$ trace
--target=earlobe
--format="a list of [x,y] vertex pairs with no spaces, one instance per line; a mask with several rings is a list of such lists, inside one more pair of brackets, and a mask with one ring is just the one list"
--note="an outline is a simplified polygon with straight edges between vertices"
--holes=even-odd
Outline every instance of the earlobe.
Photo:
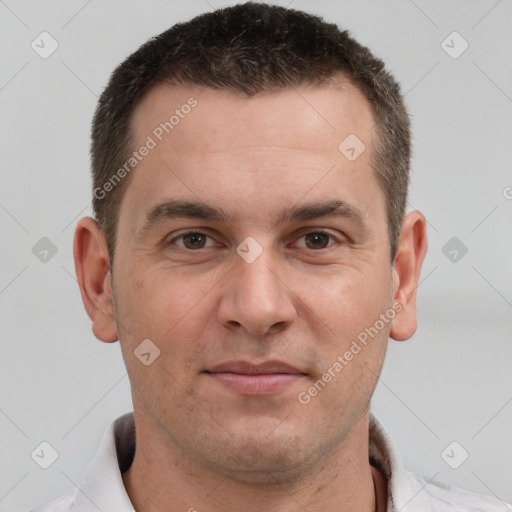
[[95,336],[100,340],[106,342],[113,342],[118,340],[118,335],[114,312],[109,258],[103,236],[93,218],[84,216],[79,222],[75,231],[73,251],[77,278],[83,303],[88,314],[92,321],[92,329]]
[[426,220],[422,213],[416,210],[405,215],[393,267],[393,301],[400,304],[401,308],[393,320],[390,331],[390,337],[399,341],[407,340],[415,333],[417,325],[416,304],[416,294],[422,265],[427,249]]

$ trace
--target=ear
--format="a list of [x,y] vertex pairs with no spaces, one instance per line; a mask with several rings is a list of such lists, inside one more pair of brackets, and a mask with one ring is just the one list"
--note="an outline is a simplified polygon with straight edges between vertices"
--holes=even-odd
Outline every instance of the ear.
[[423,261],[427,250],[426,219],[422,213],[416,210],[406,215],[403,222],[396,255],[393,266],[393,302],[398,302],[403,307],[397,313],[391,324],[390,337],[398,341],[408,340],[414,333],[417,327],[416,302],[416,292],[419,282],[419,278]]
[[118,340],[118,335],[113,306],[112,281],[109,258],[104,238],[93,218],[85,217],[79,221],[75,231],[73,247],[73,253],[77,278],[83,303],[88,315],[92,321],[92,329],[95,337],[104,342],[113,342]]

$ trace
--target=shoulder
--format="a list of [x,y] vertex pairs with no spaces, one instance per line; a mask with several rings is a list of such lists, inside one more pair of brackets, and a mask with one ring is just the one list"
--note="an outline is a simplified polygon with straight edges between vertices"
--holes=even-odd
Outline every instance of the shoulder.
[[76,489],[73,489],[62,495],[32,509],[27,512],[67,512],[72,510],[74,501],[75,501]]
[[427,480],[425,477],[409,472],[410,477],[422,490],[411,503],[415,505],[410,510],[463,512],[502,512],[506,510],[512,510],[512,505],[506,503],[497,498],[479,494],[451,485],[432,480]]

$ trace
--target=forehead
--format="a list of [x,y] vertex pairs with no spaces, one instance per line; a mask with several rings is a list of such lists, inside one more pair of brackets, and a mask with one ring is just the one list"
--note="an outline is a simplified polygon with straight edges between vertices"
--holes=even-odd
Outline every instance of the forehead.
[[[340,200],[351,204],[366,215],[368,209],[384,211],[384,200],[371,169],[370,145],[374,134],[374,121],[370,105],[360,91],[348,81],[341,80],[336,86],[307,86],[269,91],[250,97],[229,91],[195,87],[178,87],[162,83],[151,89],[137,105],[132,118],[132,139],[134,149],[143,147],[150,138],[152,148],[136,166],[121,205],[120,219],[135,229],[143,225],[151,208],[170,199],[195,200],[222,209],[234,220],[252,222],[276,217],[281,212],[298,204],[322,200]],[[354,160],[349,160],[339,150],[340,143],[355,137],[367,148]]]
[[359,89],[346,79],[341,77],[331,86],[324,84],[266,91],[250,97],[236,92],[206,88],[173,86],[166,83],[160,83],[150,89],[135,108],[132,118],[131,129],[135,147],[139,147],[151,133],[163,145],[179,147],[181,151],[220,152],[262,146],[295,148],[299,150],[331,153],[351,133],[356,135],[368,145],[373,134],[374,120],[370,105]]

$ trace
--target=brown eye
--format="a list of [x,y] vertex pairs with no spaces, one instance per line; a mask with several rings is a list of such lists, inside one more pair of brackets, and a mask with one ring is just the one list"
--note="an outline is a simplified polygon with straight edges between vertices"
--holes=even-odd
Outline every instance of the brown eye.
[[[168,243],[171,245],[175,244],[186,249],[201,249],[207,247],[207,242],[210,237],[204,233],[198,232],[187,232],[175,238]],[[213,239],[210,243],[210,247],[213,241]]]
[[203,248],[207,237],[204,235],[200,233],[191,233],[184,236],[183,235],[183,239],[187,248]]
[[312,249],[321,249],[326,248],[328,244],[331,237],[329,234],[322,232],[311,232],[304,236],[307,248]]

